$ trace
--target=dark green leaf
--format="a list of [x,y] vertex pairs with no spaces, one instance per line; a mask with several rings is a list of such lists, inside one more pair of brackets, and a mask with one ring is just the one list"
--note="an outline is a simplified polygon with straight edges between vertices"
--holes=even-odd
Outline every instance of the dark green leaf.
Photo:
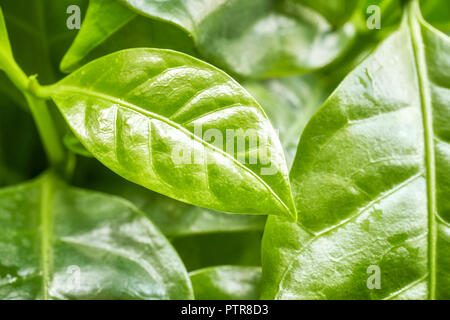
[[191,286],[185,269],[178,256],[165,238],[144,215],[124,200],[107,195],[71,188],[47,174],[35,181],[0,191],[0,299],[181,299],[192,298]]
[[[408,7],[402,26],[391,36],[366,60],[348,76],[310,121],[302,136],[291,173],[295,200],[299,214],[299,223],[293,224],[279,218],[270,218],[266,227],[263,244],[263,298],[291,299],[450,299],[450,285],[450,224],[450,126],[450,40],[421,19],[416,2],[412,2]],[[381,288],[372,288],[367,284],[375,268],[379,268]]]
[[[227,75],[209,65],[186,55],[169,50],[147,49],[133,49],[119,52],[97,60],[78,70],[51,88],[52,97],[75,133],[89,152],[116,173],[131,181],[178,200],[223,212],[284,215],[295,219],[296,213],[293,205],[286,165],[281,145],[267,117],[254,99],[241,87]],[[248,141],[257,139],[257,145]]]
[[260,294],[261,268],[257,267],[220,266],[197,270],[190,273],[190,276],[194,290],[196,300],[257,300]]

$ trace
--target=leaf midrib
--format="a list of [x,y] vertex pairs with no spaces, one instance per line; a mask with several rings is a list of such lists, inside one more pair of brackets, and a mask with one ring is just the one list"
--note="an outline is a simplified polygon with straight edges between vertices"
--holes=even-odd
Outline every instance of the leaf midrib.
[[436,177],[433,123],[432,112],[432,102],[429,88],[429,84],[424,47],[421,28],[418,18],[419,12],[417,1],[412,1],[409,5],[407,18],[411,41],[420,95],[422,116],[424,135],[424,147],[425,163],[427,191],[428,227],[428,257],[429,279],[429,300],[436,300],[436,288],[437,268],[436,264],[437,240],[437,232],[436,217],[437,213],[436,198]]
[[52,219],[51,208],[52,188],[53,184],[51,176],[45,176],[42,180],[41,184],[40,203],[39,209],[40,221],[41,245],[41,258],[42,280],[42,296],[44,300],[49,300],[49,284],[51,279],[52,265],[51,261],[52,257]]
[[53,95],[58,92],[68,92],[85,95],[108,101],[128,108],[143,115],[149,116],[161,121],[175,128],[208,148],[209,148],[234,162],[239,167],[251,175],[274,197],[276,201],[280,203],[283,209],[290,215],[292,214],[289,208],[266,182],[254,172],[227,153],[197,136],[179,124],[163,116],[122,100],[118,98],[105,94],[99,92],[77,87],[62,85],[58,85],[54,88]]

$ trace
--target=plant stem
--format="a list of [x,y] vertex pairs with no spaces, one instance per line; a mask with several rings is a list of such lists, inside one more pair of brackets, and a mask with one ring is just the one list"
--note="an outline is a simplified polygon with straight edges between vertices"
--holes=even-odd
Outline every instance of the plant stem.
[[55,125],[50,113],[49,112],[47,104],[45,100],[38,98],[28,92],[23,92],[29,105],[32,115],[34,119],[45,150],[48,158],[51,165],[57,169],[63,169],[66,157],[66,153],[61,141]]
[[14,58],[7,56],[0,51],[0,57],[1,69],[3,69],[8,77],[19,90],[23,92],[27,90],[29,80],[27,76],[17,64]]

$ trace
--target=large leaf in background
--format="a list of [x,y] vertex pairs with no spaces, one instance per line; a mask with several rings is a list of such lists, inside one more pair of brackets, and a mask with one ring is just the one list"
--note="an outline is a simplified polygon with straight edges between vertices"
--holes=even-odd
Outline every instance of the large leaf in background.
[[307,75],[303,76],[299,76],[259,81],[250,81],[244,82],[244,86],[261,104],[278,134],[284,150],[289,167],[294,158],[298,143],[302,132],[308,121],[314,113],[322,104],[330,91],[331,84],[326,83],[320,76],[312,75]]
[[[267,117],[254,99],[231,78],[219,70],[201,61],[175,51],[152,49],[131,49],[112,54],[91,63],[65,78],[50,89],[52,97],[75,133],[90,153],[115,172],[131,181],[178,200],[224,212],[285,215],[295,219],[296,214],[291,195],[286,163],[281,145]],[[256,144],[246,140],[258,140]],[[234,141],[245,141],[240,144]]]
[[318,12],[328,20],[332,25],[336,26],[340,26],[346,23],[351,17],[361,0],[332,0],[334,1],[326,0],[295,0],[295,1],[311,8]]
[[258,300],[260,295],[261,268],[257,267],[220,266],[197,270],[190,273],[191,280],[194,291],[195,299],[200,300]]
[[[420,16],[417,6],[414,1],[409,7],[401,28],[391,36],[364,62],[348,76],[309,123],[302,136],[298,153],[291,172],[295,200],[299,211],[299,222],[294,224],[278,218],[270,218],[267,223],[263,243],[263,298],[290,299],[423,299],[428,298],[449,299],[450,289],[450,224],[450,152],[449,111],[450,91],[450,40],[424,22]],[[366,286],[371,271],[370,266],[378,266],[381,273],[381,289],[371,290]]]
[[[352,38],[354,31],[351,25],[347,25],[337,30],[333,30],[323,17],[313,11],[288,1],[260,0],[228,0],[224,6],[224,0],[192,0],[188,1],[170,0],[162,2],[156,1],[114,0],[114,2],[103,0],[91,0],[89,11],[78,36],[63,61],[62,69],[68,71],[73,70],[86,58],[92,49],[134,18],[131,9],[143,16],[176,25],[192,37],[201,56],[229,71],[242,76],[256,78],[278,76],[302,73],[322,67],[332,61],[346,49]],[[124,7],[119,2],[129,7]]]
[[164,237],[141,212],[124,200],[103,194],[68,187],[49,174],[32,182],[0,191],[0,298],[5,299],[178,299],[192,298],[192,289],[185,269],[176,253]]

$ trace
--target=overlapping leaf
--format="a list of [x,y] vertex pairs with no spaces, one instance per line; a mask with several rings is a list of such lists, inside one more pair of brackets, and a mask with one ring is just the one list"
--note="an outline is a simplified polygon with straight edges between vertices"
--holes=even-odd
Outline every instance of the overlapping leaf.
[[[303,134],[291,173],[295,200],[299,213],[299,223],[293,224],[278,218],[270,218],[267,224],[263,244],[263,298],[291,299],[448,299],[450,290],[449,258],[450,240],[449,211],[450,177],[450,109],[450,40],[422,20],[416,2],[411,2],[401,28],[391,36],[364,62],[348,76],[309,123]],[[366,285],[373,270],[378,270],[381,281],[380,289]]]

